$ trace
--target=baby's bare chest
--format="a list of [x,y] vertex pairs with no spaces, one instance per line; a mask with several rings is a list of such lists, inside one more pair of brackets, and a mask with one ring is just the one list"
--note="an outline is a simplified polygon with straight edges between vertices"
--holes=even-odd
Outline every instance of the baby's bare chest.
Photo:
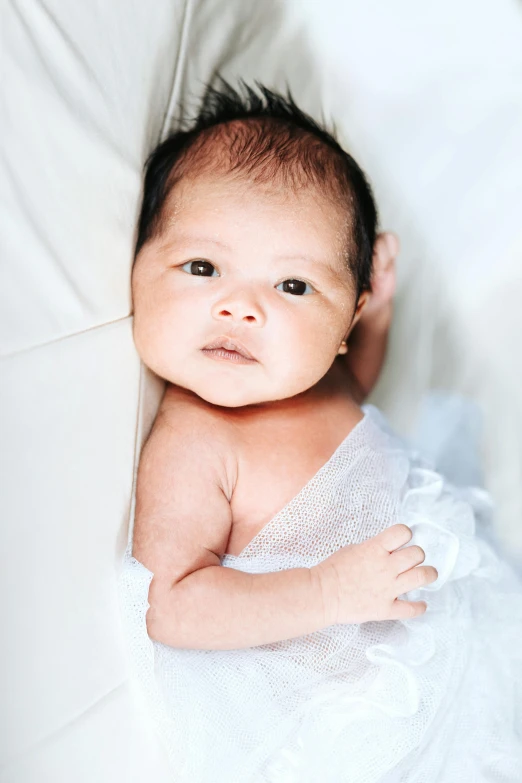
[[232,515],[232,525],[226,550],[227,554],[238,555],[273,517],[292,500],[330,458],[361,416],[351,406],[339,405],[332,401],[332,405],[319,416],[317,412],[294,421],[269,422],[262,428],[255,428],[243,434],[238,445],[237,456],[237,474],[235,484],[230,500]]

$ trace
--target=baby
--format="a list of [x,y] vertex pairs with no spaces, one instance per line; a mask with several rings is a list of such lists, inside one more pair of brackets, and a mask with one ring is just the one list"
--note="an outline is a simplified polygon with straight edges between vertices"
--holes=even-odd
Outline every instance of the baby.
[[[316,566],[254,575],[221,567],[223,555],[240,553],[264,526],[306,484],[363,416],[359,404],[380,372],[391,309],[395,237],[376,234],[376,211],[369,185],[356,162],[290,101],[263,89],[264,103],[250,91],[246,102],[229,90],[220,94],[210,93],[196,129],[169,138],[149,159],[133,280],[135,342],[143,362],[169,383],[157,420],[142,455],[138,478],[133,555],[154,573],[147,620],[150,637],[175,647],[220,649],[248,647],[307,634],[328,625],[413,617],[426,611],[425,602],[398,600],[402,594],[436,580],[434,567],[420,566],[425,556],[420,546],[403,547],[412,537],[406,525],[393,526],[367,542],[342,548]],[[370,286],[374,244],[379,287],[373,295]],[[350,332],[359,323],[358,341],[347,355]]]
[[488,518],[489,502],[481,490],[454,487],[393,433],[375,407],[361,404],[381,369],[391,315],[397,242],[392,234],[376,234],[377,215],[370,187],[355,160],[291,101],[264,89],[238,94],[227,86],[208,92],[199,118],[192,129],[176,133],[157,148],[148,161],[133,278],[135,343],[144,363],[169,383],[139,466],[134,534],[122,571],[125,622],[135,667],[171,759],[175,783],[449,783],[455,781],[517,783],[522,767],[522,589],[480,533]]

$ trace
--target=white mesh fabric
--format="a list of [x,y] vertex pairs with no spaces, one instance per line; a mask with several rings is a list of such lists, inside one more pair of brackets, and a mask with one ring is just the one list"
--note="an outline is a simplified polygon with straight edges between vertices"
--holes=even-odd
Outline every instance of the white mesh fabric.
[[437,583],[408,595],[409,599],[427,598],[429,612],[410,621],[391,621],[329,627],[307,636],[254,648],[224,651],[179,650],[149,641],[146,632],[147,593],[152,574],[127,553],[121,580],[123,605],[130,649],[138,678],[149,699],[161,734],[173,761],[173,780],[194,783],[397,783],[474,780],[495,783],[519,782],[522,763],[522,587],[508,567],[499,561],[491,546],[476,533],[475,514],[490,509],[483,491],[454,489],[391,433],[376,408],[365,406],[365,416],[300,493],[268,523],[239,556],[224,556],[222,566],[258,573],[316,564],[342,546],[364,540],[400,521],[413,528],[413,541],[425,549],[426,562],[439,570]]

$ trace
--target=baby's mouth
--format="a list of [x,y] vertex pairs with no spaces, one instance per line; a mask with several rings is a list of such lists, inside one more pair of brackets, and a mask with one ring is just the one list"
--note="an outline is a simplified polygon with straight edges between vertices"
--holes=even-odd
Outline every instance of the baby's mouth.
[[251,364],[257,361],[249,351],[237,340],[226,337],[220,337],[210,343],[201,349],[204,354],[210,358],[221,360],[230,361],[241,364]]

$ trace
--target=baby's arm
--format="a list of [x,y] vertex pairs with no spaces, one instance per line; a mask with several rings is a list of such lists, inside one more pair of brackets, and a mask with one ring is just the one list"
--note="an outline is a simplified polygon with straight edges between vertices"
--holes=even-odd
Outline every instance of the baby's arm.
[[151,638],[175,647],[209,649],[222,649],[252,646],[309,632],[323,626],[322,597],[311,571],[305,568],[262,575],[251,575],[221,566],[220,559],[225,552],[231,528],[231,510],[227,495],[228,473],[235,471],[227,467],[227,443],[221,426],[203,413],[184,406],[183,413],[172,416],[167,406],[158,418],[144,449],[139,467],[133,555],[155,574],[150,587],[147,626]]
[[249,574],[219,565],[226,548],[231,527],[231,511],[227,491],[227,444],[219,425],[187,410],[184,415],[171,418],[168,412],[160,414],[144,450],[139,469],[133,555],[155,574],[150,587],[147,626],[150,637],[173,647],[208,649],[229,649],[255,646],[307,634],[332,624],[414,616],[425,612],[425,603],[397,601],[397,596],[435,579],[429,567],[415,568],[425,557],[420,547],[411,547],[389,554],[410,540],[411,530],[399,524],[362,544],[343,548],[315,568],[299,568],[264,574]]

